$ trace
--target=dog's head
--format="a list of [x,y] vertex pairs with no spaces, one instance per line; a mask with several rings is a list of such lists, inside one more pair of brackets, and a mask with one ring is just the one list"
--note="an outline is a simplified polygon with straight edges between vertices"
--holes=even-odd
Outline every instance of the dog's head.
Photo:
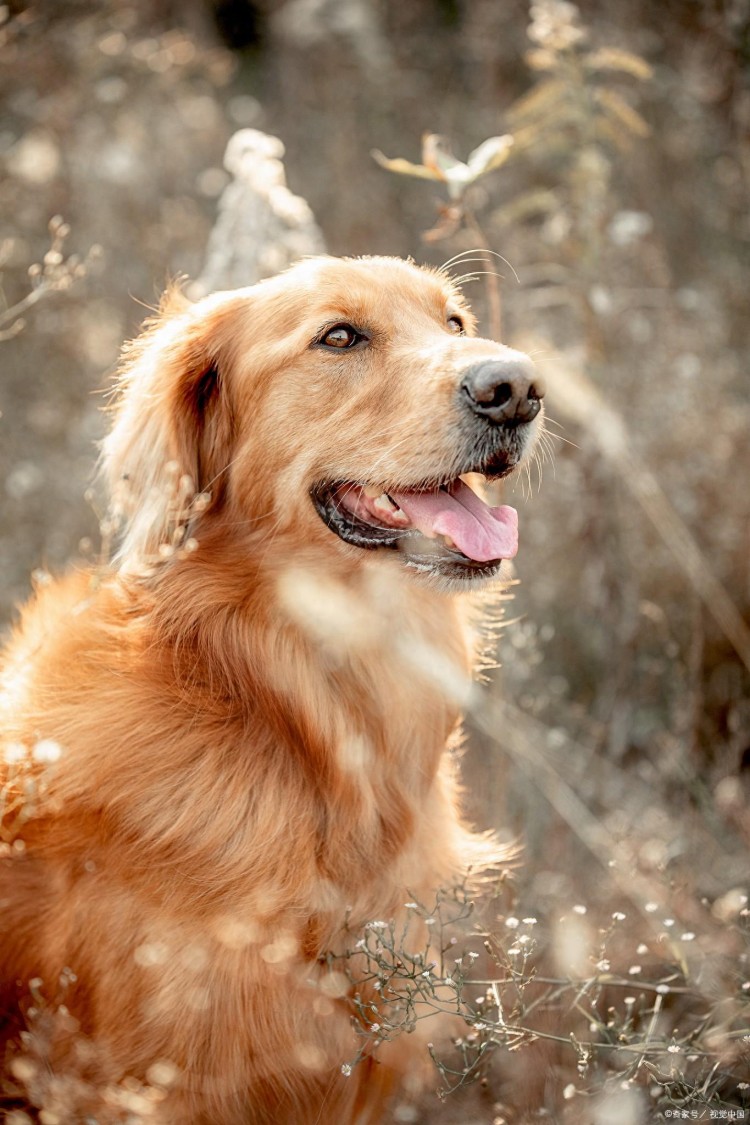
[[515,512],[508,507],[491,508],[462,478],[474,473],[494,480],[508,475],[528,456],[542,424],[542,385],[527,356],[475,334],[475,321],[458,289],[446,274],[390,258],[346,259],[319,258],[302,262],[285,273],[248,289],[214,295],[194,305],[168,306],[126,355],[113,429],[104,446],[104,461],[119,517],[125,526],[121,556],[141,561],[170,556],[201,535],[200,524],[223,519],[228,534],[247,542],[247,550],[321,550],[349,567],[370,558],[390,556],[423,573],[459,581],[492,576],[516,550]]

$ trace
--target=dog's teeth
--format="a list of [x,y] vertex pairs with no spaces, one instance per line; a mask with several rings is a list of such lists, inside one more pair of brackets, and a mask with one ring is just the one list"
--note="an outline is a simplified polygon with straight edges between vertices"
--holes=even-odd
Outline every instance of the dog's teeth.
[[386,493],[382,492],[378,496],[374,501],[373,506],[387,512],[392,512],[400,510],[391,500]]
[[364,485],[362,489],[364,495],[370,499],[375,500],[382,495],[382,488],[371,485]]

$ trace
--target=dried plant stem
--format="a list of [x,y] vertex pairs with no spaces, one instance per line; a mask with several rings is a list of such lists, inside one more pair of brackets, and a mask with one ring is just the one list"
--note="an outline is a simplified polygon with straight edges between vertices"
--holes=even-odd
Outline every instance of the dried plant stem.
[[[495,340],[502,340],[502,304],[499,281],[497,275],[491,270],[484,272],[488,309],[490,337]],[[491,251],[483,231],[472,210],[464,204],[464,216],[466,224],[476,239],[478,249],[487,253],[489,258]]]
[[[589,377],[579,369],[573,370],[563,355],[558,353],[551,364],[550,396],[556,408],[586,428],[604,457],[617,468],[625,485],[638,502],[694,589],[746,668],[750,672],[750,630],[724,585],[717,576],[688,527],[674,508],[653,473],[633,451],[634,443],[620,414],[606,402]],[[545,359],[549,362],[550,354],[547,348]]]
[[636,462],[632,454],[627,453],[618,459],[623,467],[625,479],[630,490],[637,498],[643,509],[689,579],[694,589],[746,667],[750,672],[750,631],[725,587],[716,575],[688,528],[674,508],[651,472]]
[[635,851],[622,840],[617,840],[580,797],[550,754],[542,748],[548,743],[546,727],[515,707],[495,699],[481,697],[472,709],[472,718],[480,728],[509,754],[515,764],[542,793],[550,805],[606,871],[608,878],[639,912],[650,930],[658,933],[658,924],[643,909],[643,904],[658,895],[658,885],[640,870]]
[[6,340],[15,336],[23,327],[22,315],[46,295],[52,287],[41,283],[37,288],[33,290],[24,298],[12,306],[0,312],[0,341]]

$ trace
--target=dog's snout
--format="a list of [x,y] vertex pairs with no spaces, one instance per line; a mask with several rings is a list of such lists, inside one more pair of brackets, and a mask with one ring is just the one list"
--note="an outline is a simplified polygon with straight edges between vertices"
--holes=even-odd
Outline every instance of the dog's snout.
[[461,383],[461,388],[473,412],[492,423],[512,426],[531,422],[540,411],[544,390],[541,378],[537,375],[530,360],[518,352],[513,357],[481,361],[467,369]]

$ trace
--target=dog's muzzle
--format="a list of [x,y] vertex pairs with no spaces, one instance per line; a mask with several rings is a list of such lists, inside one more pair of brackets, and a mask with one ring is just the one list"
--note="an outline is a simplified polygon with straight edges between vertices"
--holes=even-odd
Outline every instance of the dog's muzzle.
[[529,357],[506,347],[500,356],[479,360],[458,373],[457,401],[461,435],[452,473],[409,481],[355,480],[320,480],[311,491],[311,500],[324,523],[349,545],[370,550],[388,548],[398,550],[407,566],[433,575],[458,580],[493,577],[504,559],[514,558],[518,546],[516,510],[506,505],[493,507],[462,478],[469,474],[479,474],[487,480],[501,480],[520,464],[532,441],[533,423],[541,413],[544,386]]

